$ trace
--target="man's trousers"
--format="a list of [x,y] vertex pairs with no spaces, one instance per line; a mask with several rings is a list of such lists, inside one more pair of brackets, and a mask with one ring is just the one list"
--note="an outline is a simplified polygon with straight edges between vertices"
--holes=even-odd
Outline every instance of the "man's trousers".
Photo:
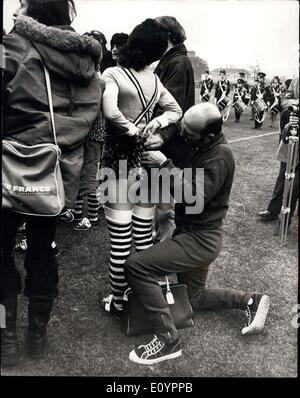
[[179,282],[187,285],[190,302],[194,310],[202,310],[229,309],[236,308],[245,309],[251,295],[240,291],[225,289],[213,289],[205,287],[209,266],[217,257],[221,249],[222,243],[222,230],[195,230],[191,227],[184,231],[176,230],[172,238],[164,241],[143,252],[138,253],[130,257],[125,264],[125,272],[128,283],[148,315],[155,333],[160,336],[167,342],[172,342],[179,336],[171,316],[169,308],[157,279],[176,272]]

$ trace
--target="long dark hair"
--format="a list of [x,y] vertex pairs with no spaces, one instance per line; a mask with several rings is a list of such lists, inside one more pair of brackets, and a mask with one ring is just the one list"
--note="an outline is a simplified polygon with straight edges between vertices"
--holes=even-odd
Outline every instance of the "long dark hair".
[[30,18],[31,17],[39,22],[48,26],[70,25],[75,17],[76,15],[76,10],[74,0],[42,0],[27,0],[28,3],[27,14]]
[[167,48],[168,42],[168,37],[166,33],[154,19],[147,19],[139,25],[135,27],[129,37],[127,44],[122,48],[120,53],[119,64],[124,67],[135,69],[137,71],[141,70],[146,66],[161,58]]

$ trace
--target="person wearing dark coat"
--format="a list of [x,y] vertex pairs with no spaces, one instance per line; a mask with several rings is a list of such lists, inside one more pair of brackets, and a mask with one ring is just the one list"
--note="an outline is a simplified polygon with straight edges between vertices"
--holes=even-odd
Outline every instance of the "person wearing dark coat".
[[231,86],[229,81],[226,77],[226,71],[224,70],[220,70],[220,78],[216,84],[215,89],[215,102],[221,112],[222,110],[218,104],[218,102],[223,95],[224,97],[224,94],[227,98],[230,92],[231,88]]
[[[183,43],[186,39],[186,35],[184,29],[174,17],[166,16],[155,18],[161,27],[168,35],[168,46],[165,53],[156,67],[155,72],[159,77],[162,83],[173,96],[181,107],[183,113],[195,104],[195,92],[194,73],[192,65],[187,53],[187,49]],[[173,161],[176,166],[184,168],[192,154],[192,149],[184,140],[180,135],[181,127],[181,122],[179,121],[175,124],[170,125],[167,129],[161,130],[158,135],[161,139],[160,146],[163,142],[161,149],[164,154]],[[157,215],[157,219],[159,227],[157,239],[163,240],[171,236],[175,228],[174,219],[174,203],[162,204],[156,206]],[[161,110],[157,108],[154,113],[160,114]]]
[[[235,112],[235,122],[239,124],[241,113],[242,115],[243,109],[243,104],[245,104],[245,100],[246,90],[244,87],[244,80],[242,79],[238,79],[237,82],[237,86],[233,91],[233,105]],[[237,106],[238,103],[241,106]]]
[[[67,206],[72,207],[76,197],[83,158],[83,143],[101,107],[101,90],[95,67],[101,58],[101,45],[92,38],[77,34],[70,25],[76,12],[73,1],[68,2],[61,0],[41,4],[34,1],[23,1],[15,14],[15,28],[4,39],[6,66],[3,75],[4,124],[3,129],[3,138],[16,141],[27,146],[53,142],[53,132],[50,124],[49,107],[43,65],[48,69],[51,82],[57,141],[62,153],[60,163],[65,192]],[[58,266],[51,244],[55,240],[56,224],[56,217],[30,216],[2,209],[2,227],[5,232],[2,239],[2,277],[1,302],[6,308],[6,328],[1,330],[1,365],[12,365],[18,363],[19,357],[16,328],[17,308],[17,298],[22,289],[21,276],[15,265],[13,249],[18,229],[24,217],[26,222],[26,235],[28,247],[24,263],[26,272],[24,294],[29,298],[28,315],[28,330],[26,338],[26,348],[28,355],[35,359],[43,358],[46,354],[46,333],[54,299],[58,294]]]
[[[207,287],[206,283],[211,263],[217,258],[222,248],[223,222],[229,207],[230,194],[234,176],[235,164],[233,153],[222,132],[222,117],[217,108],[211,103],[201,103],[188,110],[184,116],[182,133],[195,150],[188,167],[194,171],[192,178],[186,178],[184,171],[174,167],[173,162],[159,151],[149,151],[144,153],[144,163],[146,167],[157,167],[171,171],[178,177],[171,180],[170,191],[177,187],[182,187],[184,200],[176,202],[175,211],[176,229],[172,237],[142,252],[129,256],[124,267],[128,281],[134,294],[144,310],[149,322],[152,326],[154,335],[150,341],[140,345],[129,354],[129,360],[141,364],[148,365],[179,357],[181,353],[180,337],[171,315],[169,306],[158,282],[159,278],[176,273],[179,282],[186,285],[190,303],[194,311],[211,310],[238,309],[246,312],[248,321],[241,331],[242,335],[249,335],[263,330],[271,298],[265,294],[229,289]],[[203,206],[190,212],[186,193],[192,191],[196,202],[198,197]],[[204,170],[204,178],[200,184],[197,180],[197,172],[200,168]]]
[[281,110],[281,102],[282,88],[280,80],[278,76],[274,76],[274,77],[270,84],[267,88],[267,103],[269,107],[271,123],[269,127],[274,127],[274,125],[276,121],[277,115]]
[[261,100],[265,103],[262,105],[265,105],[265,110],[261,109],[258,111],[254,110],[254,106],[253,108],[254,112],[254,116],[255,122],[254,129],[259,129],[262,127],[263,123],[264,112],[265,112],[267,105],[268,97],[267,86],[266,88],[265,78],[266,74],[263,72],[259,72],[257,75],[257,83],[252,87],[251,94],[251,100],[250,104],[253,106],[253,104],[256,100]]
[[213,87],[213,81],[212,79],[209,75],[209,71],[206,71],[205,73],[205,77],[201,83],[200,94],[200,100],[203,102],[208,102],[210,98],[212,89]]
[[[186,39],[185,33],[183,29],[176,19],[172,17],[159,17],[155,19],[163,28],[168,31],[169,39],[168,49],[160,60],[155,70],[162,83],[170,92],[176,100],[184,113],[195,104],[195,92],[194,73],[192,65],[187,53],[187,49],[183,43]],[[191,149],[184,141],[180,134],[181,127],[180,122],[168,127],[167,135],[162,135],[165,142],[161,149],[166,156],[170,157],[176,166],[183,168],[191,154]]]

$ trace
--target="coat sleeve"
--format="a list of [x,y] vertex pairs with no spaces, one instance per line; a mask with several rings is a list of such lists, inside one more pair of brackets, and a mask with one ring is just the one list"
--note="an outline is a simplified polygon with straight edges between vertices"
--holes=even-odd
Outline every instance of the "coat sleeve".
[[231,88],[231,85],[229,81],[227,81],[226,96],[228,96],[230,92]]
[[22,63],[24,59],[28,52],[29,45],[28,42],[19,35],[15,33],[11,33],[4,37],[3,42],[4,48],[5,66],[3,76],[3,95],[4,115],[5,113],[5,109],[8,99],[10,93],[9,90],[9,84],[13,79],[17,73],[19,67]]
[[[197,180],[196,168],[192,170],[192,178],[185,178],[184,173],[181,169],[175,167],[170,159],[163,163],[160,168],[165,167],[172,171],[173,178],[171,178],[170,189],[171,194],[174,194],[175,185],[180,185],[182,192],[182,198],[193,197],[196,195],[204,196],[204,205],[206,204],[219,192],[230,172],[228,165],[222,157],[208,160],[200,166],[204,169],[204,188],[203,185],[203,180]],[[200,197],[199,203],[202,202]],[[192,203],[188,203],[189,207]]]
[[188,78],[188,73],[187,69],[183,63],[179,62],[172,62],[168,65],[168,69],[166,72],[166,78],[164,81],[164,85],[176,100],[180,107],[183,109],[186,96],[186,90]]
[[178,103],[175,99],[173,95],[163,86],[161,82],[159,82],[160,90],[160,97],[158,101],[158,104],[163,113],[155,118],[160,124],[162,129],[173,123],[176,123],[182,116],[182,111]]

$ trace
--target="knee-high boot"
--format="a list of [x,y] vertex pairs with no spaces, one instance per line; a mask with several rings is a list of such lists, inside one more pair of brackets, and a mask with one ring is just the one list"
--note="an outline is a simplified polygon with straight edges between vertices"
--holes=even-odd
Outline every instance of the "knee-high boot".
[[26,344],[27,352],[29,356],[35,359],[40,359],[46,357],[47,343],[47,327],[50,317],[51,312],[53,305],[53,300],[45,301],[38,300],[31,298],[29,299],[28,316],[28,331],[26,340]]
[[17,336],[16,329],[17,307],[17,296],[13,296],[2,299],[2,304],[5,310],[5,328],[1,329],[1,364],[6,366],[9,365],[14,365],[18,363],[19,359],[19,354]]

